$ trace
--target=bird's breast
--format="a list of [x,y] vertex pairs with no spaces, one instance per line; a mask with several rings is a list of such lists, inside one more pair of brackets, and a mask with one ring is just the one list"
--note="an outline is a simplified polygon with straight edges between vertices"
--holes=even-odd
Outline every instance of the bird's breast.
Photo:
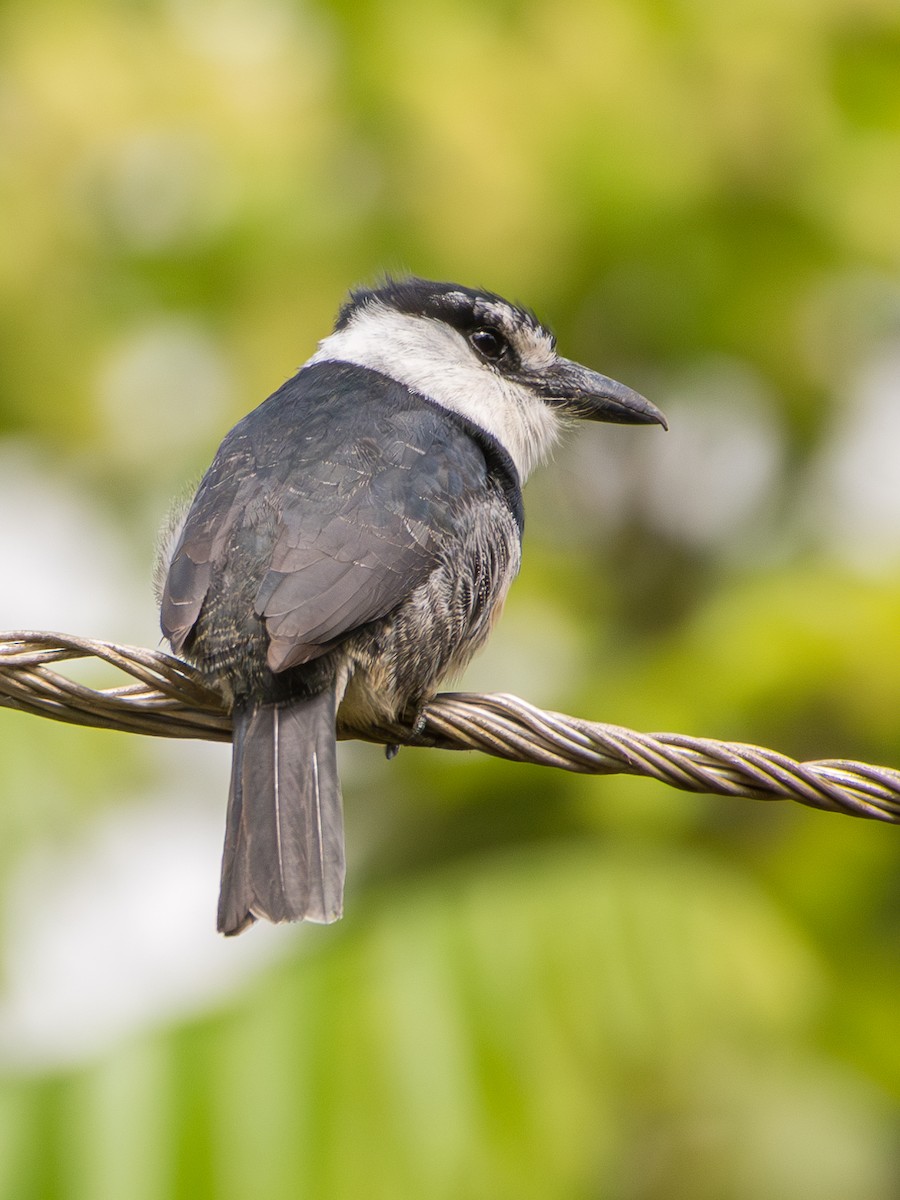
[[344,726],[358,728],[395,718],[432,696],[442,682],[458,676],[487,639],[500,612],[510,586],[518,571],[521,557],[519,529],[507,506],[500,502],[475,509],[461,526],[459,539],[446,546],[433,571],[394,612],[347,642],[346,684],[338,718]]

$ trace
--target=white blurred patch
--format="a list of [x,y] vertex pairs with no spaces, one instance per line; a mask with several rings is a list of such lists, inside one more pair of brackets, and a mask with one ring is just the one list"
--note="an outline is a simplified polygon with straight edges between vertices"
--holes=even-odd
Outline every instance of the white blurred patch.
[[260,924],[242,937],[226,940],[214,931],[224,815],[220,809],[153,797],[108,812],[90,825],[76,842],[63,847],[46,847],[27,856],[13,875],[5,911],[3,989],[0,998],[0,1060],[17,1069],[45,1069],[80,1061],[99,1053],[134,1030],[203,1009],[296,944],[290,931]]
[[810,521],[833,553],[855,568],[866,571],[894,568],[900,560],[900,340],[882,347],[869,361],[852,385],[813,476],[810,504]]
[[648,439],[641,456],[642,490],[638,501],[651,525],[672,537],[699,547],[724,547],[762,511],[780,475],[782,463],[782,435],[762,384],[749,369],[731,362],[707,363],[672,394],[659,400],[670,422],[670,432],[664,437]]
[[501,618],[495,627],[487,644],[471,662],[460,679],[446,681],[440,690],[508,692],[524,696],[544,706],[562,705],[580,683],[591,664],[585,661],[583,642],[577,625],[564,603],[553,605],[514,591]]
[[222,413],[230,410],[235,389],[232,371],[218,343],[200,323],[186,318],[160,318],[132,332],[114,345],[100,371],[95,389],[110,452],[135,465],[148,466],[155,460],[169,461],[175,449],[179,454],[206,443],[222,424]]
[[[5,926],[0,935],[0,1060],[19,1069],[43,1069],[85,1059],[137,1028],[205,1007],[296,942],[289,931],[260,928],[227,943],[214,930],[228,772],[227,748],[199,743],[175,744],[153,741],[148,757],[169,784],[160,783],[158,795],[130,805],[116,797],[117,808],[91,820],[80,837],[65,845],[44,845],[14,864],[0,917]],[[154,646],[160,636],[149,584],[135,578],[130,554],[105,513],[51,460],[23,441],[0,443],[0,508],[8,517],[0,523],[0,628],[53,629]]]
[[4,567],[0,584],[0,629],[46,629],[104,638],[130,640],[149,635],[155,645],[155,614],[149,584],[143,589],[136,583],[128,550],[109,518],[74,481],[62,474],[58,466],[25,441],[0,442],[0,512],[6,515],[0,523],[0,560]]
[[84,219],[93,226],[100,222],[99,235],[108,236],[109,226],[133,251],[154,253],[185,245],[195,246],[219,234],[230,223],[239,209],[240,191],[237,177],[212,139],[202,132],[176,127],[150,127],[130,135],[83,162],[74,180],[76,197],[81,196]]
[[304,26],[309,18],[300,5],[287,3],[283,0],[169,0],[168,7],[176,25],[189,45],[196,51],[225,66],[261,68],[284,53],[286,46],[297,46],[301,15]]
[[[567,505],[572,509],[567,518],[579,529],[591,529],[594,540],[597,526],[614,530],[634,519],[635,513],[669,538],[706,550],[747,552],[741,537],[764,512],[782,470],[782,434],[763,384],[749,367],[727,360],[714,360],[697,365],[666,392],[653,392],[652,397],[669,419],[669,431],[598,426],[595,430],[576,431],[559,458],[570,476]],[[529,508],[533,526],[541,528],[543,517],[538,504]],[[556,530],[554,541],[573,533]],[[539,475],[534,486],[537,495],[543,486]]]

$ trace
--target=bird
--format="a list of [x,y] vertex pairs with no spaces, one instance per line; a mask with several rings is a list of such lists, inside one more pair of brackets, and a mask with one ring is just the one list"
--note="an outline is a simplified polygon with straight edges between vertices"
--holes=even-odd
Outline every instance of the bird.
[[330,923],[342,915],[345,867],[342,803],[336,758],[336,725],[359,729],[418,713],[443,680],[458,675],[488,636],[520,566],[524,519],[521,486],[574,420],[667,426],[663,413],[638,392],[558,354],[555,337],[533,312],[490,291],[410,276],[388,277],[350,291],[331,331],[296,373],[228,432],[163,554],[160,622],[169,645],[225,696],[233,717],[233,750],[216,927],[230,937],[258,920]]

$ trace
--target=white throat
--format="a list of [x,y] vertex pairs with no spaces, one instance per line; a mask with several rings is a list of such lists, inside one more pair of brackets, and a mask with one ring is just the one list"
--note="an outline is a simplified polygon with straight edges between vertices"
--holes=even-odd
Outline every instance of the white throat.
[[565,426],[558,412],[525,387],[508,379],[478,359],[461,333],[441,321],[402,313],[378,303],[371,303],[355,314],[347,326],[320,341],[318,350],[305,365],[321,362],[345,362],[378,371],[467,419],[495,438],[509,452],[523,483],[534,466],[546,458]]

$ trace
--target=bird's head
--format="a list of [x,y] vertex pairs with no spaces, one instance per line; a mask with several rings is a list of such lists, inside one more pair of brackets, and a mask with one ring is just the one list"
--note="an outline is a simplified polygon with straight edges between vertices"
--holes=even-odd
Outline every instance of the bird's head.
[[666,428],[665,416],[651,403],[630,388],[558,354],[554,335],[529,311],[490,292],[409,277],[352,292],[340,312],[333,333],[323,340],[310,362],[342,361],[381,372],[437,404],[460,414],[493,436],[508,452],[524,481],[533,466],[546,456],[569,418],[628,424],[659,424]]

